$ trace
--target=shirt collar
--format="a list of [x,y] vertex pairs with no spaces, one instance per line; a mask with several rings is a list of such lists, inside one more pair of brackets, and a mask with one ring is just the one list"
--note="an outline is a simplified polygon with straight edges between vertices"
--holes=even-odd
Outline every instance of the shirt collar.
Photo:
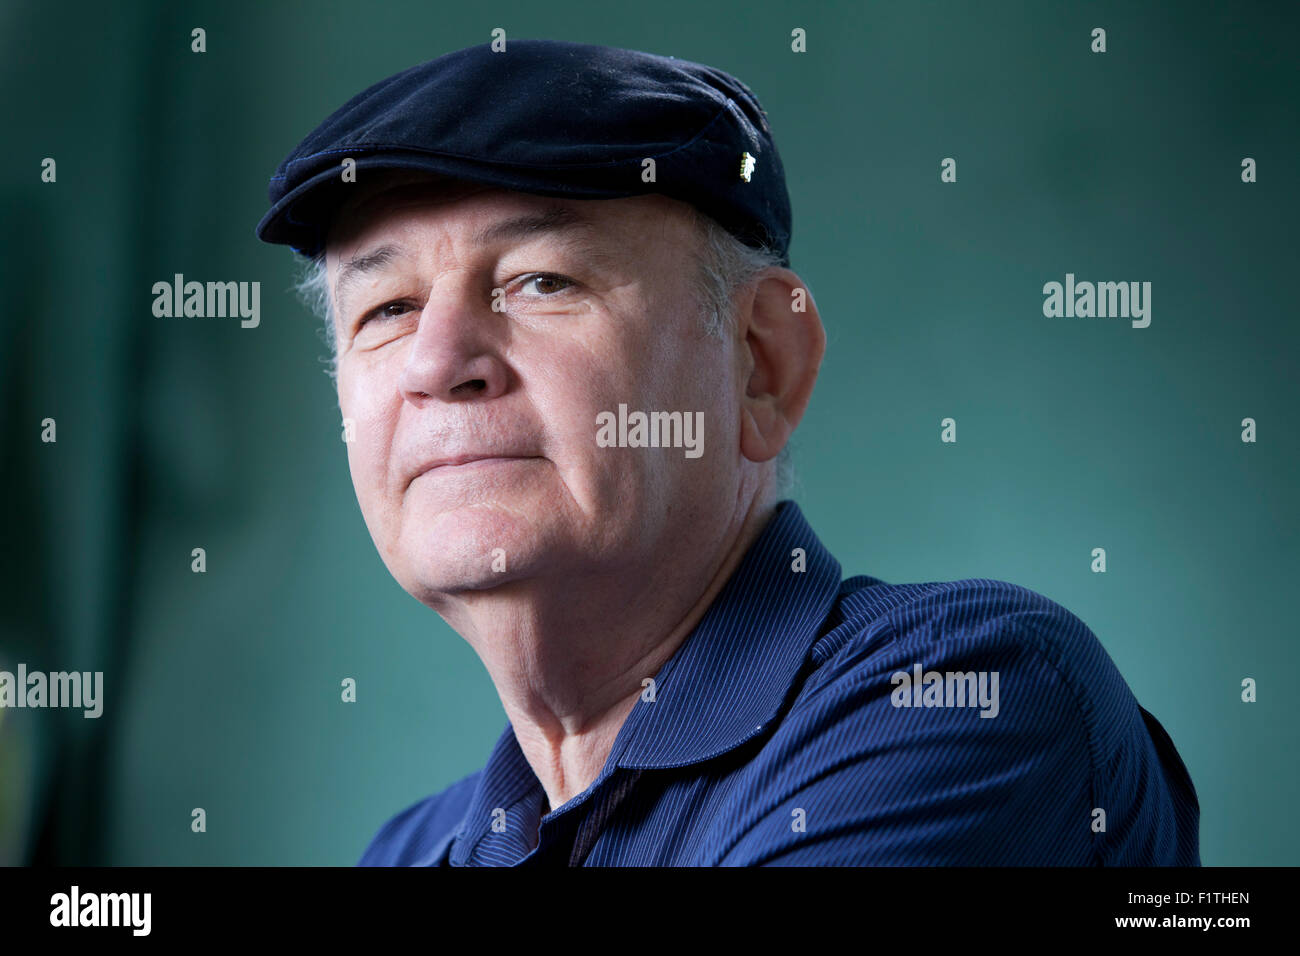
[[648,769],[682,766],[712,758],[745,742],[777,717],[812,645],[818,639],[839,592],[841,566],[812,531],[795,501],[783,501],[697,626],[655,678],[655,702],[640,697],[616,740],[612,753],[618,767]]
[[[677,767],[707,760],[733,749],[763,730],[779,714],[811,648],[821,634],[838,595],[841,567],[810,528],[796,503],[783,500],[690,635],[655,677],[654,701],[640,696],[617,736],[603,771],[590,788],[557,811],[582,801],[618,768],[645,769]],[[462,865],[480,836],[503,811],[510,824],[503,832],[521,839],[534,828],[545,795],[508,722],[479,777],[452,847],[452,864]]]

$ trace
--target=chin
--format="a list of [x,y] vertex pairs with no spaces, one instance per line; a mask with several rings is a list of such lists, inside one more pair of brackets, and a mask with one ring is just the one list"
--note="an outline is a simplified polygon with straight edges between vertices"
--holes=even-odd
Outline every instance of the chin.
[[[488,589],[516,579],[539,564],[551,535],[545,521],[520,508],[489,501],[481,501],[430,513],[408,502],[398,547],[406,577],[414,586],[405,588],[426,604],[425,597],[462,590]],[[555,518],[553,509],[546,517]]]

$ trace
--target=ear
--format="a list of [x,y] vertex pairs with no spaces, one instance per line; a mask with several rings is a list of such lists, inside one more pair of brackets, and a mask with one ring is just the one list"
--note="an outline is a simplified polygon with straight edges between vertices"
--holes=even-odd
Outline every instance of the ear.
[[825,350],[825,332],[810,291],[797,274],[787,268],[773,267],[762,271],[751,296],[744,299],[736,321],[746,386],[741,405],[741,453],[753,462],[763,462],[775,457],[787,442],[807,408]]

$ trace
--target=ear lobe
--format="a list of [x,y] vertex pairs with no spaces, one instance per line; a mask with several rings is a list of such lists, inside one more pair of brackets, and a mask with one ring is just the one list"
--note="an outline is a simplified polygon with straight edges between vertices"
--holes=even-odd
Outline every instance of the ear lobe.
[[741,451],[749,459],[758,463],[773,458],[781,451],[806,411],[825,350],[825,332],[810,292],[794,271],[774,266],[761,273],[746,313],[739,318],[751,364],[742,402]]

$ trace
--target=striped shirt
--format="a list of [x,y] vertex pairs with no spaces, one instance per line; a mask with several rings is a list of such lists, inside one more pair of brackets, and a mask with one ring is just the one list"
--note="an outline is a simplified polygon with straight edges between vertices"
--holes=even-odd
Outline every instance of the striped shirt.
[[1094,634],[1073,614],[1032,590],[988,579],[892,585],[866,575],[841,580],[841,566],[820,543],[794,501],[784,501],[698,624],[639,698],[622,726],[598,779],[558,809],[546,806],[546,794],[507,724],[484,768],[396,815],[378,830],[359,865],[481,866],[912,865],[1198,865],[1199,802],[1188,772],[1161,724],[1140,705]]

